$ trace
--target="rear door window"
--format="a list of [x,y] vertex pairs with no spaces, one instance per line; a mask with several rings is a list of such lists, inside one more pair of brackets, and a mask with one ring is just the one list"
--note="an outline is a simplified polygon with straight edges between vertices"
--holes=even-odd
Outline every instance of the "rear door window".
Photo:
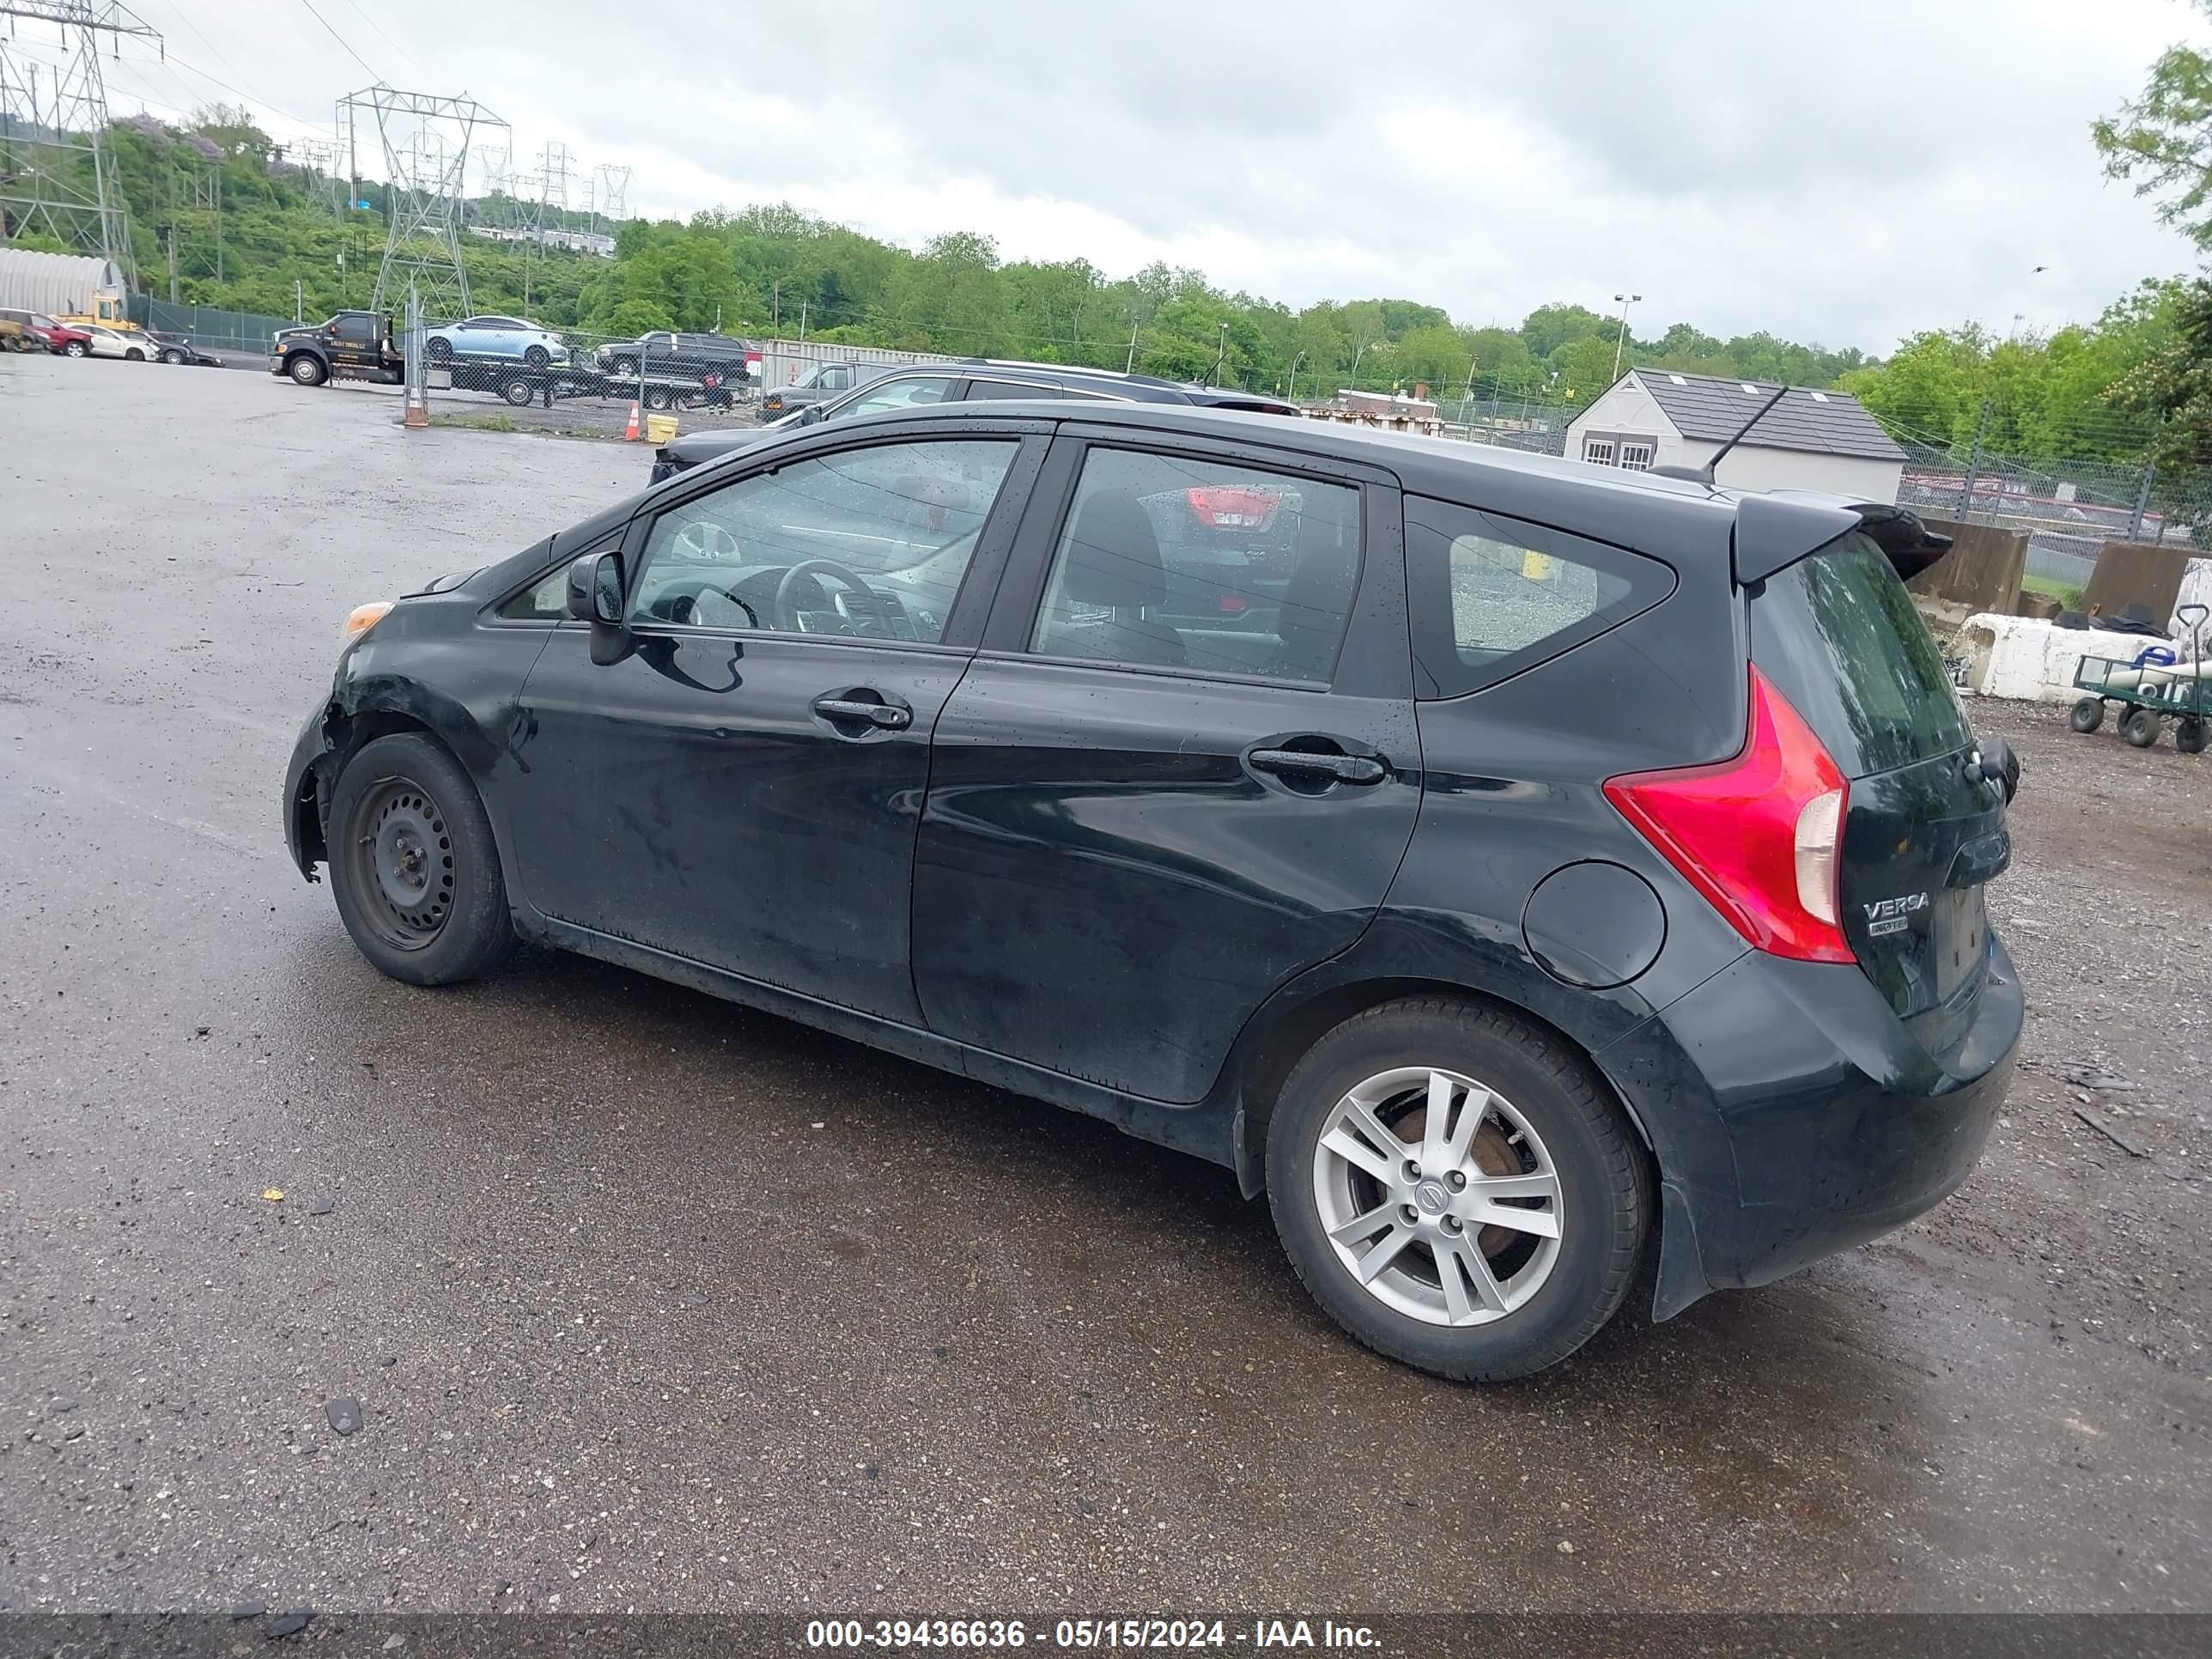
[[1973,739],[1936,646],[1884,554],[1864,532],[1855,532],[1769,578],[1750,607],[1753,659],[1814,732],[1847,777],[1867,777],[1964,748]]
[[1662,600],[1675,586],[1673,569],[1658,561],[1541,526],[1432,499],[1409,496],[1405,500],[1408,582],[1420,696],[1447,698],[1477,690],[1572,648]]

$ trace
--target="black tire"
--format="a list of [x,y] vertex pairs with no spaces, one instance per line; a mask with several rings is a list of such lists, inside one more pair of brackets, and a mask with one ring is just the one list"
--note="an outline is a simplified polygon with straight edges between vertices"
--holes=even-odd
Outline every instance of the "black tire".
[[[1465,1381],[1501,1381],[1535,1373],[1571,1355],[1613,1318],[1634,1282],[1656,1212],[1650,1162],[1623,1113],[1585,1059],[1552,1036],[1494,1005],[1434,997],[1387,1004],[1347,1020],[1321,1039],[1291,1073],[1268,1127],[1267,1164],[1271,1206],[1285,1249],[1315,1302],[1352,1336],[1376,1352],[1443,1376]],[[1558,1251],[1525,1301],[1481,1324],[1434,1323],[1388,1304],[1358,1281],[1329,1239],[1316,1184],[1322,1136],[1330,1133],[1346,1093],[1363,1081],[1392,1071],[1431,1067],[1452,1072],[1486,1085],[1526,1122],[1557,1176]],[[1507,1261],[1487,1241],[1495,1231],[1522,1245],[1520,1231],[1468,1228],[1490,1266]],[[1419,1244],[1401,1254],[1413,1272],[1423,1261],[1441,1297],[1435,1253]]]
[[636,374],[639,362],[635,357],[625,356],[615,356],[609,360],[608,371],[611,374],[625,377]]
[[175,349],[163,350],[161,356],[161,362],[169,365],[179,365],[185,362],[185,356],[182,351]]
[[287,366],[287,372],[297,384],[309,387],[321,386],[328,378],[328,369],[322,361],[310,353],[295,354]]
[[137,348],[131,348],[126,349],[125,356],[126,361],[143,362],[147,361],[145,352]]
[[2141,748],[2148,748],[2156,744],[2160,731],[2160,720],[2158,714],[2149,708],[2136,708],[2121,722],[2120,732],[2129,744]]
[[501,393],[506,402],[514,406],[527,406],[532,402],[536,392],[530,382],[524,379],[514,378],[505,381],[501,389]]
[[532,369],[542,370],[550,366],[552,360],[550,352],[543,345],[532,344],[524,352],[524,360]]
[[346,763],[333,788],[330,816],[331,883],[341,918],[363,957],[386,975],[418,985],[447,985],[477,977],[499,966],[516,943],[498,852],[485,811],[469,777],[448,751],[427,735],[393,734],[367,744]]
[[2101,726],[2106,714],[2106,706],[2102,698],[2086,696],[2074,703],[2069,719],[2073,730],[2081,733],[2094,732]]
[[662,410],[668,407],[672,400],[672,393],[667,388],[647,386],[642,390],[641,399],[643,407],[648,410]]
[[2175,735],[2176,748],[2187,754],[2201,753],[2206,746],[2208,735],[2207,724],[2203,719],[2192,716],[2177,722]]
[[439,336],[428,338],[425,349],[430,360],[444,362],[453,356],[453,349],[451,342]]
[[84,358],[88,354],[88,349],[84,343],[76,341],[67,342],[63,349],[63,356],[72,358]]

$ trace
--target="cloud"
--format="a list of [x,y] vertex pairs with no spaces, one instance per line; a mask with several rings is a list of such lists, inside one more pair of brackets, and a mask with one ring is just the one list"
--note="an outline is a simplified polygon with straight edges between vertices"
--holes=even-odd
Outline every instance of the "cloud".
[[[1144,0],[1104,7],[948,0],[693,11],[678,21],[566,0],[479,12],[409,0],[367,0],[383,33],[349,4],[320,9],[353,47],[394,85],[474,95],[508,119],[518,155],[562,141],[581,161],[631,165],[631,210],[681,216],[709,205],[784,199],[910,245],[950,228],[982,231],[1010,258],[1085,258],[1116,274],[1158,258],[1291,305],[1388,293],[1443,305],[1463,322],[1510,321],[1553,298],[1607,307],[1619,289],[1645,295],[1636,322],[1649,333],[1680,319],[1720,335],[1757,331],[1884,350],[1902,333],[1976,317],[2001,329],[2087,319],[2142,277],[2187,268],[2193,253],[2124,188],[2102,180],[2087,125],[2136,91],[2156,52],[2197,24],[2170,0],[1941,8],[1885,0],[1845,5],[1716,0],[1683,8],[1595,0],[1565,8]],[[200,79],[204,70],[313,125],[364,73],[302,10],[196,0],[190,30],[167,0],[139,8],[192,68],[180,74],[126,60],[110,76],[118,106],[226,96]]]

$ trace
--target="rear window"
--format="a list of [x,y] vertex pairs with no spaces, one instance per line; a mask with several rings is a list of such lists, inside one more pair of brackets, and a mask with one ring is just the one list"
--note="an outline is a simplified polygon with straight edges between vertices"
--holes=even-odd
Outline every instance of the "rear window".
[[1749,606],[1753,659],[1808,724],[1847,776],[1863,778],[1965,748],[1972,737],[1935,642],[1883,553],[1865,533],[1854,532],[1767,579],[1764,590]]

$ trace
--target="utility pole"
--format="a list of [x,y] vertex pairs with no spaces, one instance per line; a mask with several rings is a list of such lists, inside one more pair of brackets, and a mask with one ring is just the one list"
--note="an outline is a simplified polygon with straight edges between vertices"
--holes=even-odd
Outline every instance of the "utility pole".
[[179,302],[178,266],[175,223],[173,219],[167,228],[167,245],[169,302],[173,306]]
[[1974,494],[1983,454],[1983,443],[1990,410],[1990,402],[1985,398],[1981,405],[1976,432],[1964,481],[1960,512],[1961,520],[1971,522]]
[[1137,348],[1139,326],[1133,316],[1132,321],[1132,330],[1128,348],[1127,359],[1125,364],[1125,374],[1133,373],[1134,355]]
[[772,283],[772,313],[771,337],[780,337],[780,279]]
[[1294,359],[1290,374],[1289,385],[1286,398],[1290,401],[1295,401],[1295,381],[1297,370],[1307,353],[1302,349]]
[[2128,539],[2132,542],[2140,542],[2151,491],[2155,476],[2155,464],[2147,463],[2143,471],[2130,520]]
[[802,298],[798,337],[799,343],[804,345],[806,335],[807,300]]
[[1208,383],[1218,386],[1222,366],[1225,360],[1227,323],[1224,319],[1219,325],[1219,346],[1216,362]]
[[1613,380],[1618,381],[1625,344],[1629,306],[1640,301],[1643,296],[1638,294],[1616,294],[1613,298],[1622,306],[1613,374]]

